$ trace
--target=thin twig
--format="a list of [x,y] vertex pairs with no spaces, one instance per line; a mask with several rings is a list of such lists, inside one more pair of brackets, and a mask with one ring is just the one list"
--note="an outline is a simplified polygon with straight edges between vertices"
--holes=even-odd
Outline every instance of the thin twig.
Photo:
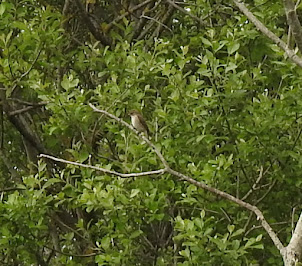
[[48,246],[44,245],[44,247],[60,254],[71,257],[90,257],[98,255],[103,254],[103,252],[96,253],[84,254],[78,254],[68,253],[62,252],[58,250],[52,248]]
[[62,159],[52,156],[44,154],[40,154],[39,157],[42,158],[47,158],[52,160],[55,161],[63,163],[68,164],[74,165],[82,167],[96,170],[101,172],[118,176],[122,178],[138,177],[150,175],[159,174],[163,174],[165,171],[165,169],[161,169],[153,171],[142,172],[138,173],[133,173],[125,174],[110,170],[94,166],[90,165],[83,164],[66,160]]
[[30,110],[39,107],[37,106],[27,106],[27,107],[20,109],[12,111],[8,113],[9,116],[13,116],[19,114],[21,114]]
[[[257,186],[261,180],[263,176],[263,166],[260,167],[260,172],[258,177],[257,179],[250,190],[246,193],[246,195],[242,197],[242,200],[248,199],[247,198],[253,191],[257,189]],[[268,170],[270,167],[269,165]]]
[[41,106],[45,105],[49,103],[48,101],[44,101],[36,103],[26,101],[16,98],[8,98],[5,100],[10,101],[17,102],[24,105],[31,106]]
[[128,15],[143,7],[148,4],[152,2],[154,0],[147,0],[142,3],[135,6],[128,11],[123,14],[119,16],[107,25],[106,30],[107,32],[110,31],[113,26],[114,25]]
[[276,178],[272,183],[268,189],[261,198],[256,201],[255,205],[257,205],[270,193],[272,189],[275,185],[277,181]]
[[201,24],[201,25],[206,26],[208,25],[203,21],[203,20],[189,12],[183,8],[177,5],[174,1],[168,0],[166,0],[167,4],[168,2],[169,4],[183,13],[189,16]]
[[14,85],[12,89],[12,93],[14,91],[18,84],[18,82],[19,82],[26,76],[30,73],[38,59],[42,51],[42,48],[41,48],[35,58],[31,65],[26,72],[23,73],[17,80]]
[[144,18],[149,19],[154,21],[162,26],[167,29],[173,34],[173,31],[168,27],[167,26],[156,19],[148,16],[142,15],[141,14],[140,18]]
[[153,41],[155,37],[158,37],[164,27],[161,25],[165,25],[165,24],[171,17],[173,13],[173,7],[171,6],[169,6],[167,11],[163,10],[161,17],[161,21],[160,23],[154,31],[149,39]]
[[231,222],[232,224],[232,221],[230,217],[226,211],[221,207],[220,209],[230,224]]
[[68,12],[70,5],[70,0],[65,0],[65,1],[62,12],[63,16],[66,16]]
[[53,217],[55,220],[56,221],[66,228],[68,229],[77,235],[82,239],[85,241],[86,241],[88,240],[77,231],[66,224],[55,214],[54,213]]
[[42,51],[42,49],[40,49],[36,57],[27,71],[20,76],[19,81],[25,77],[25,76],[29,74],[32,69],[34,65],[37,61]]
[[[245,237],[252,231],[256,229],[262,228],[260,227],[262,226],[257,226],[253,225],[244,235]],[[278,222],[270,224],[273,226],[274,225],[280,225],[289,224],[289,222]]]

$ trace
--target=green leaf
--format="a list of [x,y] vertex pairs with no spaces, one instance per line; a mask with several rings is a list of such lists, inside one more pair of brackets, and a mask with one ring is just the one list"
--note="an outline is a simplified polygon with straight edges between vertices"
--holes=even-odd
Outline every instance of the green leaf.
[[6,7],[4,3],[1,3],[0,6],[0,15],[1,17],[4,13],[6,9]]
[[76,87],[79,83],[79,79],[73,79],[73,77],[71,74],[68,78],[66,75],[63,78],[62,83],[61,81],[61,86],[67,91],[72,88]]
[[228,45],[228,54],[230,54],[230,55],[237,51],[240,47],[240,43],[236,42],[230,42]]
[[101,246],[104,250],[108,250],[110,246],[110,238],[108,237],[103,237],[101,240]]
[[136,238],[142,234],[143,234],[143,231],[139,230],[135,230],[137,231],[132,232],[130,236],[130,239],[132,239]]
[[244,229],[239,229],[235,231],[232,235],[232,237],[236,237],[235,236],[243,234],[245,232]]
[[84,150],[80,152],[79,155],[79,159],[81,163],[87,160],[89,156],[89,155],[88,151]]
[[202,43],[206,45],[207,47],[212,46],[212,43],[207,39],[203,37],[201,37]]
[[235,70],[237,67],[237,65],[232,62],[231,61],[227,67],[226,67],[225,71],[226,73],[230,71]]
[[50,186],[56,183],[60,183],[63,181],[60,179],[54,178],[50,178],[52,179],[47,180],[43,186],[43,189],[45,189]]
[[136,196],[140,191],[140,189],[132,189],[131,191],[130,198],[132,198]]

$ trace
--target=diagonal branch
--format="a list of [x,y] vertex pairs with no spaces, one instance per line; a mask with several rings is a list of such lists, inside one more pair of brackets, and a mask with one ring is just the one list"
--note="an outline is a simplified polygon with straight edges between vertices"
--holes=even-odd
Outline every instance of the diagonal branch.
[[302,51],[302,30],[300,22],[296,12],[296,8],[295,5],[292,0],[283,0],[288,24],[289,25],[291,29],[297,45],[300,51],[301,53]]
[[172,6],[176,9],[185,14],[189,16],[193,19],[199,23],[201,24],[199,25],[207,26],[207,23],[203,20],[189,12],[175,3],[173,0],[166,0],[167,3]]
[[282,49],[283,49],[290,59],[297,65],[301,67],[302,67],[302,58],[296,55],[294,51],[293,50],[288,48],[287,44],[280,39],[254,16],[242,2],[237,0],[232,0],[239,9],[259,30],[276,44]]
[[279,251],[283,256],[285,252],[284,247],[277,235],[266,220],[261,211],[257,207],[252,205],[237,198],[227,193],[207,185],[181,173],[171,169],[164,157],[156,146],[144,136],[139,134],[139,132],[135,130],[132,126],[121,119],[103,110],[100,110],[90,103],[89,102],[89,106],[95,111],[103,114],[115,120],[119,123],[125,126],[135,133],[138,137],[144,140],[153,150],[157,155],[165,167],[164,171],[172,175],[177,177],[182,180],[184,180],[198,187],[220,196],[221,197],[237,204],[242,207],[247,209],[251,211],[256,215],[258,220],[260,220],[262,226],[266,231]]
[[42,101],[37,103],[25,101],[18,98],[8,98],[5,100],[10,101],[17,102],[23,105],[32,106],[41,106],[45,105],[49,103],[48,101]]
[[[287,251],[288,255],[294,255],[294,257],[301,259],[302,255],[302,213],[301,213],[295,229],[291,239],[287,247]],[[290,254],[291,253],[293,254]]]
[[[24,113],[28,111],[36,108],[40,106],[38,105],[34,105],[36,106],[28,106],[24,108],[12,111],[7,114],[10,116],[12,116]],[[41,106],[45,105],[44,103],[43,105],[39,105]]]
[[135,129],[132,126],[121,119],[115,116],[108,112],[97,108],[93,105],[90,102],[89,105],[95,112],[97,112],[101,113],[115,120],[121,124],[128,128],[132,131],[139,137],[143,139],[153,150],[157,155],[165,167],[165,168],[169,168],[169,166],[162,154],[160,152],[151,141],[144,136],[139,134],[139,132]]
[[75,0],[76,4],[77,5],[82,16],[82,18],[90,32],[91,32],[95,39],[99,41],[104,45],[106,45],[110,46],[111,43],[108,37],[103,34],[98,27],[95,26],[93,21],[92,19],[86,11],[84,6],[83,5],[81,0]]
[[16,88],[18,84],[18,82],[19,82],[31,72],[38,59],[39,58],[42,51],[42,47],[37,54],[34,60],[26,72],[24,72],[16,81],[15,79],[15,83],[12,89],[13,92]]
[[[173,7],[171,6],[169,6],[166,12],[165,10],[162,14],[161,22],[157,21],[155,21],[159,23],[157,27],[149,39],[152,40],[156,37],[158,37],[161,32],[162,32],[163,28],[168,28],[165,24],[166,23],[167,23],[173,14]],[[163,25],[164,25],[166,26],[164,27]],[[171,29],[170,31],[172,32]]]
[[25,77],[27,75],[28,75],[33,68],[33,67],[37,61],[42,51],[42,49],[40,49],[36,56],[36,57],[29,68],[25,73],[23,73],[19,79],[19,81]]
[[130,14],[143,7],[148,4],[152,2],[154,0],[147,0],[135,6],[128,11],[114,19],[113,21],[108,24],[106,28],[106,32],[110,31],[114,24],[115,25],[117,23],[125,17]]
[[173,35],[173,31],[168,27],[167,26],[156,19],[155,18],[144,15],[143,15],[139,18],[144,18],[149,19],[154,21],[171,32]]

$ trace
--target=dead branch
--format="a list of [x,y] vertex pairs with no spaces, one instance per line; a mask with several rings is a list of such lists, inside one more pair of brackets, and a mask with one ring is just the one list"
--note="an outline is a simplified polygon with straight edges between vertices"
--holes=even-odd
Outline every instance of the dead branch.
[[280,39],[254,16],[243,3],[237,0],[233,0],[233,1],[238,8],[257,28],[259,30],[276,44],[282,49],[284,50],[287,55],[294,63],[300,67],[302,67],[302,58],[296,55],[296,54],[293,50],[288,48],[287,44]]
[[82,18],[90,32],[91,32],[95,39],[99,41],[104,45],[109,45],[109,47],[111,43],[109,39],[100,31],[100,27],[98,28],[95,26],[92,20],[92,19],[86,11],[84,6],[81,1],[82,0],[75,0],[76,3],[82,16]]
[[10,101],[17,102],[23,105],[32,106],[42,106],[48,104],[49,102],[44,101],[36,103],[26,101],[16,98],[8,98],[5,100]]
[[288,24],[290,27],[297,45],[301,53],[302,51],[302,30],[300,22],[296,12],[296,7],[292,0],[283,0]]
[[174,1],[170,0],[166,0],[167,3],[175,8],[181,12],[189,16],[200,24],[200,25],[207,26],[207,23],[205,21],[189,12],[183,8],[177,5]]
[[107,174],[110,174],[118,176],[122,178],[138,177],[150,175],[159,174],[163,174],[165,171],[165,169],[161,169],[153,171],[142,172],[138,173],[133,173],[125,174],[110,170],[94,166],[90,165],[83,164],[75,162],[69,161],[52,156],[44,154],[40,154],[39,157],[41,158],[45,157],[44,158],[52,159],[51,160],[63,163],[68,164],[79,166],[81,167],[93,169]]
[[39,106],[27,106],[27,107],[20,109],[12,111],[7,114],[10,116],[12,116],[24,113],[30,110],[37,108]]
[[135,6],[128,11],[118,17],[111,22],[107,25],[106,30],[107,32],[110,31],[113,26],[125,17],[130,14],[143,7],[148,4],[152,2],[154,0],[147,0],[142,3]]

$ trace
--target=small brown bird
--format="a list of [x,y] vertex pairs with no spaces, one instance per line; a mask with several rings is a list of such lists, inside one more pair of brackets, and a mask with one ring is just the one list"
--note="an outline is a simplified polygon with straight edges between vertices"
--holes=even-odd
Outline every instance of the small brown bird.
[[129,114],[131,117],[131,121],[132,125],[136,130],[140,132],[144,132],[147,137],[149,136],[149,129],[142,115],[136,110],[131,110],[129,113]]

